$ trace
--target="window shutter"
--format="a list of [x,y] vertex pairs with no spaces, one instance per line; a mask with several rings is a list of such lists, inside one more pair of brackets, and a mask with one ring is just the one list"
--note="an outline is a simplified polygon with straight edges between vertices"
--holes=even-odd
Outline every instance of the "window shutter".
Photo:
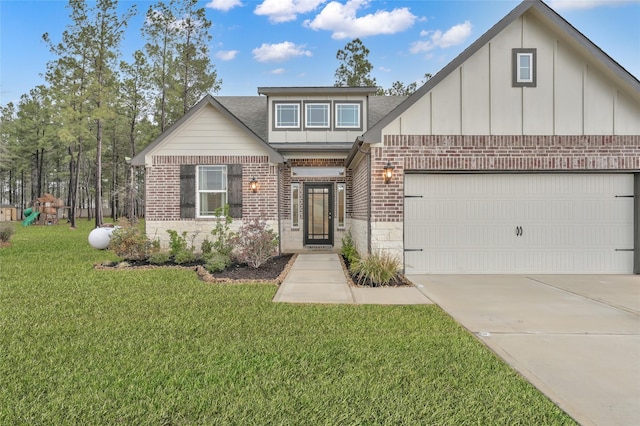
[[195,218],[195,199],[196,195],[195,178],[195,165],[180,165],[180,218]]
[[229,215],[233,218],[242,218],[242,164],[232,164],[227,166],[228,193]]

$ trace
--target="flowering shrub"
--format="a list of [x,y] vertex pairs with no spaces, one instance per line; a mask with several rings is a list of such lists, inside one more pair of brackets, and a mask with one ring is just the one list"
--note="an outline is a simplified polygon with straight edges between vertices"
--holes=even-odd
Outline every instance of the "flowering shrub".
[[278,237],[275,231],[268,229],[266,222],[257,218],[244,223],[236,234],[232,236],[231,241],[234,248],[234,257],[238,262],[245,263],[254,268],[258,268],[277,253],[278,243]]

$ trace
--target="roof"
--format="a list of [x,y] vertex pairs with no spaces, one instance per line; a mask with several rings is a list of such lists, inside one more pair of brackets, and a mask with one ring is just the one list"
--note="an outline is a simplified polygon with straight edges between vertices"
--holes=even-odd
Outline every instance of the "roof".
[[563,31],[576,42],[587,50],[590,54],[629,86],[640,98],[640,81],[625,69],[552,9],[540,0],[526,0],[521,3],[441,70],[389,114],[378,121],[366,131],[362,138],[366,142],[380,142],[382,130],[449,75],[459,67],[481,48],[513,22],[526,13],[533,10]]
[[[284,161],[280,149],[306,151],[313,146],[316,151],[336,150],[348,152],[354,141],[346,141],[342,144],[321,144],[307,145],[299,144],[275,145],[268,144],[268,119],[267,98],[263,96],[215,96],[207,95],[175,123],[131,160],[133,165],[145,165],[144,157],[198,111],[207,105],[212,106],[226,116],[267,148],[272,159],[278,162]],[[338,87],[292,87],[288,88],[258,88],[266,93],[291,94],[307,95],[312,93],[335,94],[351,94],[355,93],[368,94],[372,93],[372,88],[364,87],[354,87],[350,88]],[[405,100],[407,96],[368,96],[368,127],[372,126]],[[321,92],[324,88],[327,92]]]

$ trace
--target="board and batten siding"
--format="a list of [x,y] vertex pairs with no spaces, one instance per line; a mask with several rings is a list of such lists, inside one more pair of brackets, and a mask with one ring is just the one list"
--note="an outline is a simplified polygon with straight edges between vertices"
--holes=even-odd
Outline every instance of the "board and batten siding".
[[[519,17],[468,58],[463,64],[454,70],[382,131],[382,135],[621,135],[640,135],[640,98],[619,77],[590,56],[586,49],[564,33],[544,23],[533,10]],[[537,57],[536,87],[512,87],[512,52],[513,48],[535,48]]]
[[257,155],[264,155],[267,151],[248,134],[217,111],[213,106],[207,105],[199,111],[178,129],[170,135],[157,147],[148,153],[147,158],[154,156],[201,156],[205,155],[228,156]]

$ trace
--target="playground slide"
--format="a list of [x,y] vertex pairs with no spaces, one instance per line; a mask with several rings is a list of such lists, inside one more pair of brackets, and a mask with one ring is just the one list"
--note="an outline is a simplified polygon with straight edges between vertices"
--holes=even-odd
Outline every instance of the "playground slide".
[[[27,226],[34,222],[38,217],[40,213],[38,211],[34,211],[30,213],[28,217],[27,217],[22,221],[22,225],[25,226]],[[26,209],[25,212],[26,214]]]

